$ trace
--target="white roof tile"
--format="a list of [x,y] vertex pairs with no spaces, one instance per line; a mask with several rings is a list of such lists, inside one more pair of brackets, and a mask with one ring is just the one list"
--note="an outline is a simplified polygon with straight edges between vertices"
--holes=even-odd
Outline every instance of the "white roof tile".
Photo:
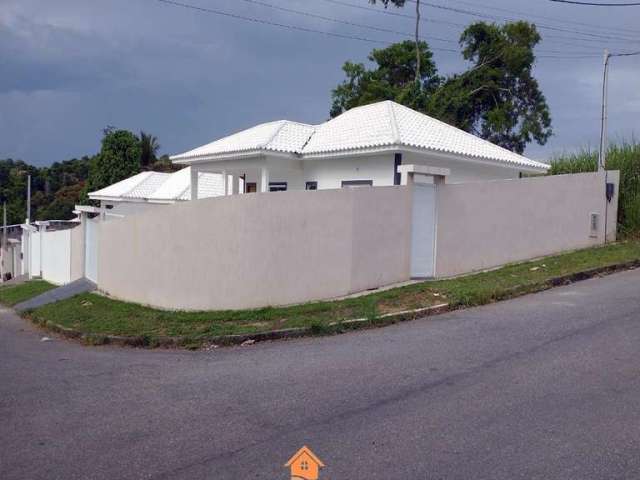
[[314,126],[283,120],[258,125],[215,141],[200,147],[172,157],[172,161],[207,155],[213,155],[244,152],[256,150],[266,150],[293,153],[299,152],[312,134]]
[[405,146],[520,165],[540,169],[547,169],[549,165],[529,159],[426,115],[391,101],[383,101],[352,109],[322,124],[314,126],[284,120],[262,124],[229,136],[182,154],[171,157],[172,160],[188,160],[197,157],[239,153],[258,150],[290,153],[302,157],[327,155],[354,150],[390,146]]
[[[136,200],[163,201],[190,200],[190,166],[174,173],[150,172],[143,172],[94,192],[89,193],[89,197],[93,199],[100,198],[106,198],[116,201]],[[223,178],[221,174],[203,172],[199,172],[198,193],[198,198],[205,198],[223,195],[224,191]]]

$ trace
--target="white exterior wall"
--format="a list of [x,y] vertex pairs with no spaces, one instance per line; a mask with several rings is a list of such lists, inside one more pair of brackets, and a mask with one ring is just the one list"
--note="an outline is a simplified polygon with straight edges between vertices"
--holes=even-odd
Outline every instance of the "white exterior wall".
[[42,234],[42,279],[58,285],[64,284],[69,282],[71,278],[71,229],[66,230],[52,231],[50,232],[46,231]]
[[394,153],[336,158],[325,158],[311,159],[303,161],[304,175],[304,181],[318,181],[318,189],[334,189],[342,187],[342,181],[355,180],[373,180],[373,186],[390,186],[394,184]]
[[464,183],[490,180],[519,178],[521,170],[516,166],[497,166],[479,162],[444,158],[434,155],[411,153],[403,153],[402,164],[408,164],[425,165],[450,169],[451,175],[447,177],[446,183]]
[[30,267],[29,271],[31,276],[40,276],[41,270],[41,234],[38,230],[37,232],[33,232],[30,236],[30,246],[29,250],[30,256]]

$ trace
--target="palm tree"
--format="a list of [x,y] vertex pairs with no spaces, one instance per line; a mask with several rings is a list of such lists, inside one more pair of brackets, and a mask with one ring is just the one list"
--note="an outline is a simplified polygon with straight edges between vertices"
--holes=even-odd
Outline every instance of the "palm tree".
[[150,134],[145,133],[144,131],[140,131],[141,159],[141,164],[142,168],[146,169],[150,167],[157,159],[156,155],[160,147],[160,145],[156,137]]

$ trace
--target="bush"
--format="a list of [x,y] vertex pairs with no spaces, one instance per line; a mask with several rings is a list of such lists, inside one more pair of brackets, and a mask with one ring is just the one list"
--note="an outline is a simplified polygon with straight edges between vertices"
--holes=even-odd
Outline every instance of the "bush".
[[[608,149],[606,160],[606,168],[610,170],[620,170],[620,177],[618,217],[618,231],[625,235],[636,235],[640,233],[640,144],[633,140],[629,142],[623,142],[619,144],[611,144]],[[578,153],[563,155],[552,160],[549,173],[552,175],[585,172],[592,172],[597,170],[597,152],[584,150]]]

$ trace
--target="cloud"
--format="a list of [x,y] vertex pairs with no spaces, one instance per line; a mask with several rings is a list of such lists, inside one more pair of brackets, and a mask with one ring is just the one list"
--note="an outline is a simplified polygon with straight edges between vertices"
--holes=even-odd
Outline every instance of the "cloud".
[[[314,123],[327,119],[331,90],[344,77],[340,67],[345,60],[364,61],[373,44],[287,30],[174,7],[152,0],[111,0],[107,2],[89,2],[82,0],[4,0],[0,15],[0,158],[11,155],[39,165],[98,151],[101,129],[108,124],[137,131],[143,129],[158,136],[164,152],[175,153],[260,122],[283,118]],[[550,104],[556,136],[545,147],[531,146],[527,152],[541,159],[558,150],[578,147],[597,140],[601,59],[561,61],[541,59],[535,71]],[[391,41],[401,39],[393,35],[287,13],[239,0],[185,0],[186,2],[276,22]],[[639,129],[640,92],[637,88],[637,61],[617,62],[611,73],[610,131],[630,132]],[[412,33],[412,20],[380,14],[381,6],[366,11],[319,0],[268,0],[272,4],[364,24]],[[465,24],[476,19],[425,7],[423,34],[457,40],[461,29],[446,22]],[[595,18],[589,12],[563,9],[561,14],[576,21],[632,28],[639,19],[628,15]],[[435,59],[441,72],[459,72],[465,65],[458,54],[435,51]],[[545,39],[540,49],[576,49]],[[550,8],[526,6],[532,12],[551,17]],[[520,10],[507,0],[495,0],[495,6]],[[600,49],[598,42],[585,42],[583,49]],[[365,0],[344,0],[365,7]],[[433,47],[456,46],[433,41]]]

